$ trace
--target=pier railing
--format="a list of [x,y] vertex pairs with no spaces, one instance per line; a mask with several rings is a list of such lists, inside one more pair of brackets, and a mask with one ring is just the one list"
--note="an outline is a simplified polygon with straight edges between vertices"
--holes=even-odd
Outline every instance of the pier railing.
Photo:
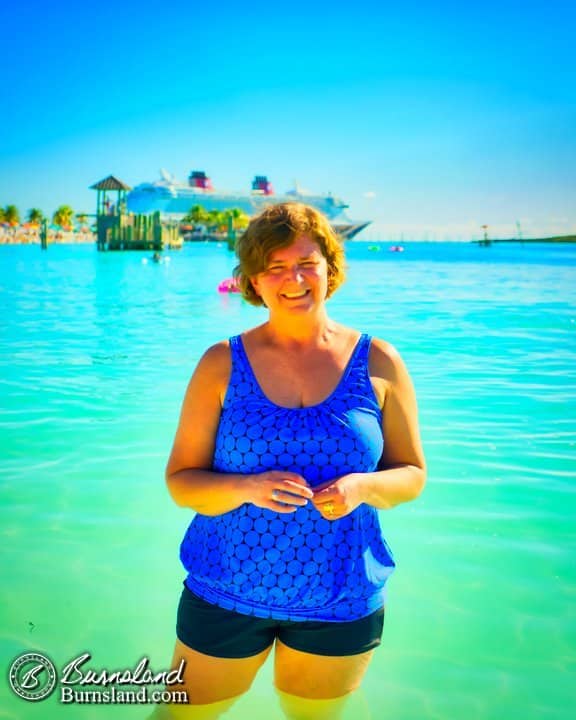
[[148,250],[161,251],[168,248],[182,248],[183,240],[179,232],[179,227],[178,223],[161,219],[159,211],[149,215],[126,213],[99,214],[97,220],[97,249],[102,251],[127,250]]

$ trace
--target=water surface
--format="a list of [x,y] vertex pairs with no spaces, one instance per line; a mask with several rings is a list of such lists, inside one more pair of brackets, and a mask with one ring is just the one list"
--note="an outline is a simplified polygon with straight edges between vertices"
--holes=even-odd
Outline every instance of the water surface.
[[[381,513],[382,524],[399,566],[390,583],[385,636],[366,677],[362,694],[374,717],[395,720],[561,720],[571,717],[575,701],[576,639],[576,532],[576,246],[408,244],[404,253],[390,253],[386,244],[349,243],[349,280],[329,303],[333,317],[395,343],[408,365],[417,389],[430,478],[425,492],[418,501]],[[191,243],[161,266],[142,262],[147,253],[97,253],[92,246],[0,247],[0,398],[0,464],[3,603],[0,612],[0,650],[4,674],[13,658],[26,649],[43,650],[60,666],[87,649],[96,668],[132,667],[146,654],[155,668],[166,668],[173,648],[175,611],[184,574],[178,560],[178,545],[192,514],[171,503],[162,476],[186,382],[206,346],[264,320],[265,312],[215,290],[220,280],[230,274],[234,260],[223,246]],[[0,718],[146,718],[144,706],[60,706],[55,696],[36,705],[14,698],[3,681]],[[282,717],[271,687],[271,665],[265,665],[251,692],[225,717],[256,720]]]

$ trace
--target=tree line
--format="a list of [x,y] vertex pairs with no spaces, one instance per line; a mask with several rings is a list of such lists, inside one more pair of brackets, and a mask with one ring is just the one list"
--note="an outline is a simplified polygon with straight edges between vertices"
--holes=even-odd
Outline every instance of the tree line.
[[[224,210],[207,210],[199,205],[194,205],[183,219],[181,223],[190,224],[196,227],[200,226],[205,229],[207,233],[219,233],[226,232],[230,221],[234,230],[241,231],[247,227],[250,217],[242,210],[238,208],[232,208]],[[75,221],[85,225],[88,219],[85,214],[77,213],[68,205],[62,205],[53,212],[51,223],[66,231],[72,229]],[[0,208],[0,223],[14,227],[21,225],[22,221],[18,208],[11,204]],[[26,214],[26,222],[39,226],[48,219],[40,208],[31,208]]]
[[[68,205],[61,205],[53,213],[51,222],[63,230],[71,230],[75,221],[81,224],[85,224],[88,219],[86,214],[81,213],[77,213]],[[10,204],[0,208],[0,223],[14,227],[22,224],[21,216],[17,206]],[[42,210],[38,208],[31,208],[26,214],[25,222],[40,226],[48,219],[44,214]]]
[[218,210],[207,210],[200,205],[194,205],[182,220],[182,223],[204,228],[208,234],[219,233],[223,233],[227,231],[229,222],[232,221],[232,228],[237,231],[245,230],[251,218],[242,210],[238,208],[232,208],[220,211]]

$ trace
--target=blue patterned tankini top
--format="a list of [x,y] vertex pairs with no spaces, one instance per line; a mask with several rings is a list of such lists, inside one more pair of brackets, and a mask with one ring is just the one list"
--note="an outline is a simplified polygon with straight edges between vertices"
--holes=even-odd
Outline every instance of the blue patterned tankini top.
[[[310,502],[292,513],[280,513],[248,503],[218,516],[195,515],[181,544],[180,557],[188,573],[185,583],[194,594],[220,607],[256,617],[298,621],[352,621],[367,616],[385,604],[385,584],[396,563],[382,535],[377,509],[363,503],[346,517],[328,522]],[[368,360],[371,338],[363,333],[336,388],[328,398],[314,406],[298,408],[279,407],[265,396],[252,370],[240,336],[229,339],[233,366],[217,431],[212,469],[216,472],[253,474],[270,470],[285,470],[301,474],[312,488],[348,473],[375,471],[383,452],[382,415],[369,378]]]

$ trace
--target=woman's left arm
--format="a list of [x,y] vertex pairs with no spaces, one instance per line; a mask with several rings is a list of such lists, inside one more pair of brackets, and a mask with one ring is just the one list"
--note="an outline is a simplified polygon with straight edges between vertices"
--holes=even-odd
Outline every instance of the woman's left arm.
[[346,515],[363,502],[378,508],[387,509],[416,498],[424,487],[426,476],[426,467],[419,429],[417,403],[413,384],[405,365],[397,351],[390,344],[374,339],[370,354],[370,373],[375,391],[382,404],[382,429],[385,448],[377,471],[365,473],[353,473],[343,476],[327,487],[316,492],[313,503],[327,519],[335,519]]

